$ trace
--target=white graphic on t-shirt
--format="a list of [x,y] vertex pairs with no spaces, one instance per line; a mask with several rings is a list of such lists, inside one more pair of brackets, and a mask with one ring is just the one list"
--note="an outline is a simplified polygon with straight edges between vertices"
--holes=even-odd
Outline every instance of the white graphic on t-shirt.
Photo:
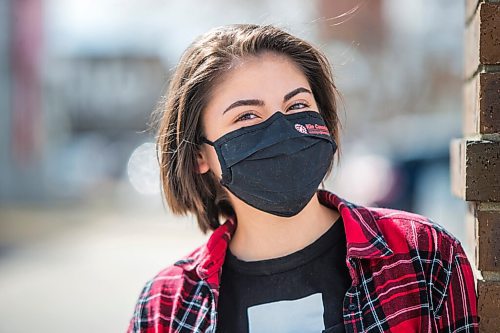
[[316,333],[321,332],[324,328],[323,314],[324,310],[322,296],[319,292],[301,299],[280,301],[248,307],[249,333]]

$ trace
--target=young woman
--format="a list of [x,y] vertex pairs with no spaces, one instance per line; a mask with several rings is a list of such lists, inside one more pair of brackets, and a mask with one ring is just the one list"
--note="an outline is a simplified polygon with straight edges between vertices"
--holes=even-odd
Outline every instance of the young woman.
[[470,265],[458,240],[426,217],[405,211],[356,205],[327,190],[318,188],[332,168],[335,155],[339,155],[339,122],[337,112],[337,93],[328,61],[320,51],[307,42],[275,27],[242,24],[225,26],[212,30],[195,40],[184,53],[172,78],[161,116],[157,142],[164,195],[171,210],[177,214],[194,213],[203,232],[213,230],[208,242],[171,266],[164,269],[145,284],[127,332],[229,332],[234,333],[279,332],[478,332],[474,279]]

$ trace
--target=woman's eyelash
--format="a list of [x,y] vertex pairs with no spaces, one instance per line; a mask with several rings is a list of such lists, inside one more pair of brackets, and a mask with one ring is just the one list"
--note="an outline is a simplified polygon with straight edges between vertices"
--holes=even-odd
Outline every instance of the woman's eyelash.
[[[252,112],[244,112],[244,113],[240,115],[236,118],[236,122],[245,120],[243,118],[249,115],[256,115]],[[309,107],[309,104],[305,102],[297,102],[290,105],[291,106],[287,109],[290,109],[295,106],[298,105],[303,105],[303,108],[305,108]]]
[[242,118],[248,115],[255,115],[254,113],[250,112],[246,112],[237,117],[236,121],[239,121],[244,120]]
[[305,106],[303,107],[309,107],[309,105],[305,102],[297,102],[293,104],[288,108],[290,108],[296,105],[300,105],[301,104]]

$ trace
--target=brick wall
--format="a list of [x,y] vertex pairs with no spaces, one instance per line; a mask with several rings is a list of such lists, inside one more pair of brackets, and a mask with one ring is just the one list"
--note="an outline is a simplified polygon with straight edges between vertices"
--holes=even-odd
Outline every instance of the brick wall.
[[465,33],[465,44],[464,87],[463,138],[455,139],[450,143],[452,192],[467,202],[469,207],[466,219],[470,242],[469,247],[474,250],[471,260],[477,271],[478,308],[480,319],[480,332],[485,333],[500,332],[500,0],[466,0]]

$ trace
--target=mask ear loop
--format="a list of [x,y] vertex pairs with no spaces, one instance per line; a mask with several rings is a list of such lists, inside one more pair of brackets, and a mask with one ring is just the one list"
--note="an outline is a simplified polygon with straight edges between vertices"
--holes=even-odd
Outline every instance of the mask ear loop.
[[203,136],[202,135],[201,140],[204,144],[205,143],[210,144],[208,145],[214,146],[214,143]]

